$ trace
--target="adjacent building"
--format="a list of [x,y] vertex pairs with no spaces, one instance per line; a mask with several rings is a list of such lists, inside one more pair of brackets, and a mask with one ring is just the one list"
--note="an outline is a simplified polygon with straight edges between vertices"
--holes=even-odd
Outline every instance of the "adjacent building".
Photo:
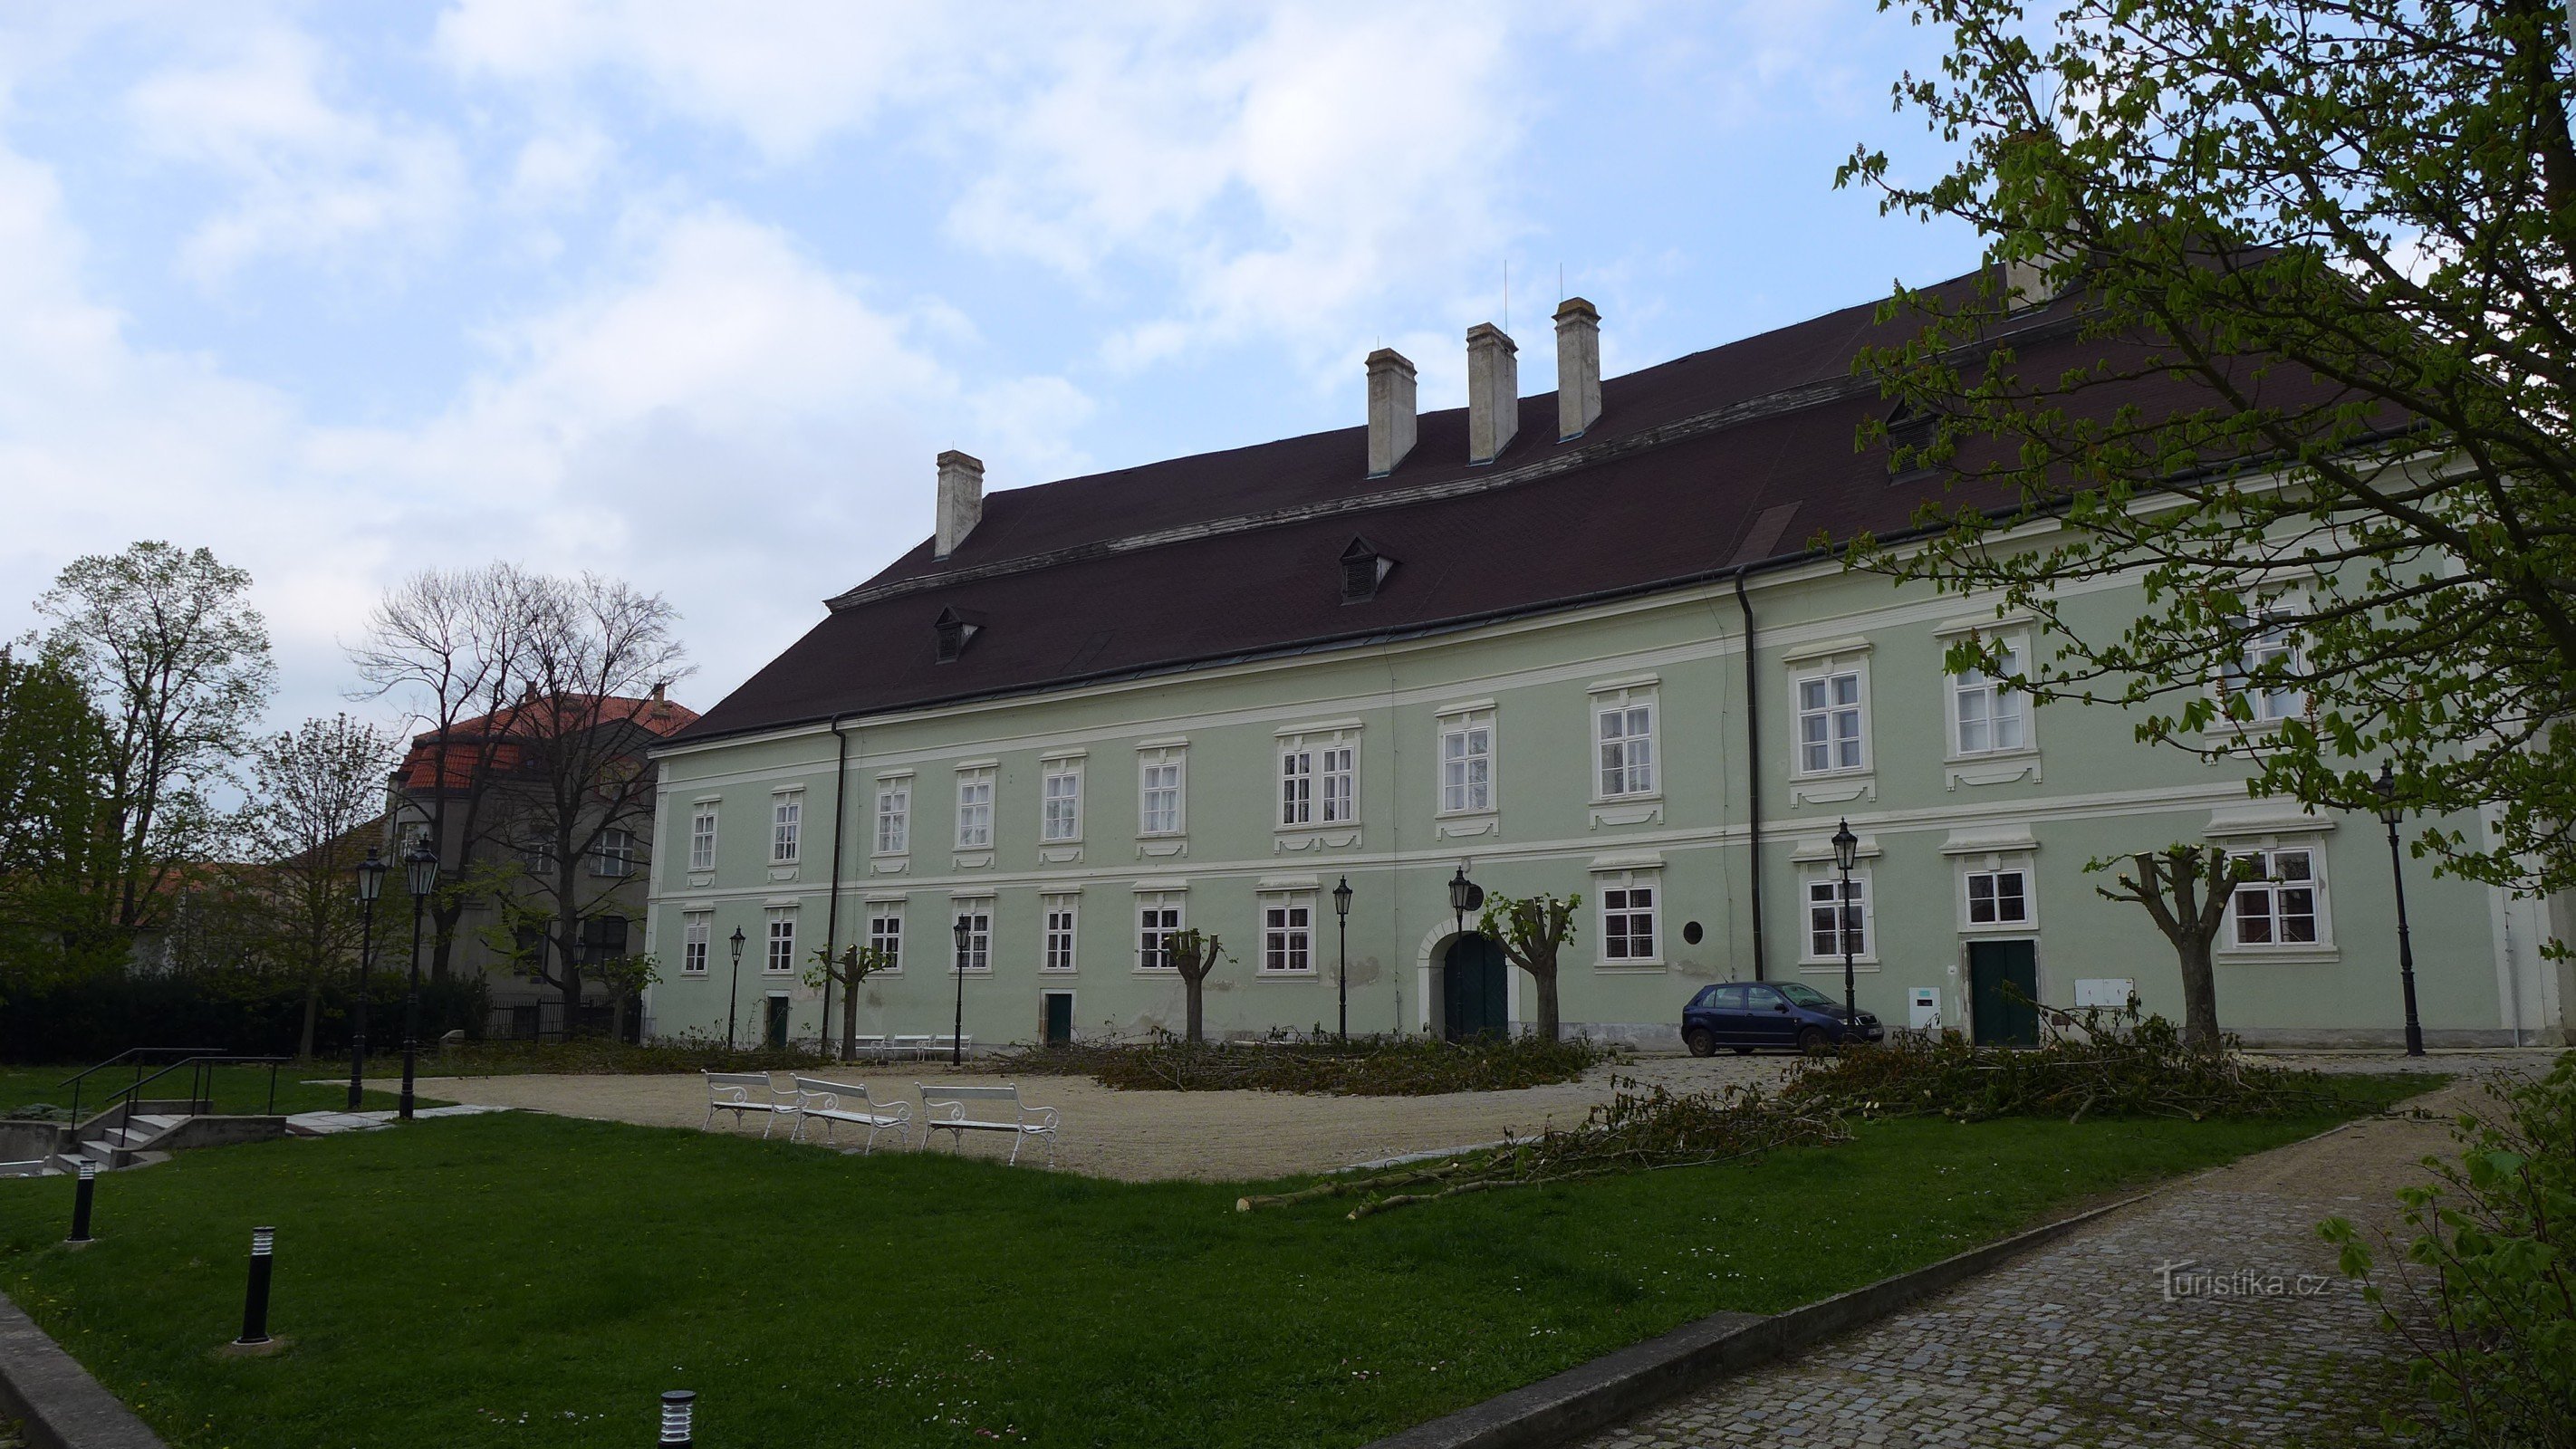
[[[1532,991],[1450,907],[1457,874],[1493,891],[1583,897],[1561,984],[1569,1028],[1671,1043],[1683,1003],[1708,983],[1798,980],[1841,995],[1839,823],[1859,838],[1847,891],[1859,1003],[1895,1023],[1931,1019],[1994,1039],[2028,1032],[2006,983],[2055,1005],[2124,998],[2179,1016],[2175,960],[2142,911],[2100,898],[2088,860],[2184,840],[2225,842],[2261,870],[2237,895],[2217,970],[2222,1022],[2251,1041],[2393,1042],[2400,1022],[2390,863],[2378,822],[2249,797],[2237,767],[2139,743],[2117,708],[2046,707],[1943,667],[1946,646],[1966,632],[2037,650],[2034,621],[1844,568],[1813,540],[1904,529],[1927,486],[1853,446],[1859,424],[1889,406],[1850,366],[1859,346],[1895,336],[1867,304],[1610,380],[1599,377],[1599,315],[1578,298],[1556,312],[1557,391],[1521,396],[1514,340],[1489,325],[1468,333],[1468,406],[1420,412],[1411,362],[1389,350],[1368,357],[1365,425],[987,495],[974,457],[938,458],[933,537],[837,597],[812,632],[660,748],[649,923],[656,1035],[813,1040],[840,1023],[803,971],[815,950],[874,944],[900,963],[862,988],[860,1033],[944,1033],[958,1005],[977,1044],[1178,1029],[1183,994],[1161,938],[1195,926],[1225,945],[1206,1003],[1211,1033],[1350,1029],[1465,1034],[1529,1021]],[[2435,1044],[2567,1040],[2571,980],[2549,957],[2546,907],[2407,864],[2423,1017]],[[2023,313],[2014,342],[2032,367],[2080,346],[2065,301]],[[2137,596],[2111,585],[2073,605],[2107,624],[2137,612]],[[2267,720],[2302,701],[2264,697]]]

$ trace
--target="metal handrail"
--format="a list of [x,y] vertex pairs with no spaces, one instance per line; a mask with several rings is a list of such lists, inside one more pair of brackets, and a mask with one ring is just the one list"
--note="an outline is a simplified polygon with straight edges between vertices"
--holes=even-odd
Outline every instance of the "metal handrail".
[[112,1094],[106,1101],[111,1105],[120,1097],[124,1098],[124,1109],[119,1128],[130,1136],[134,1108],[142,1088],[183,1067],[191,1068],[188,1100],[192,1105],[201,1100],[212,1106],[211,1094],[214,1068],[223,1065],[265,1065],[269,1067],[267,1115],[274,1115],[277,1074],[279,1067],[293,1060],[289,1057],[232,1055],[219,1052],[192,1056],[167,1064],[149,1077],[139,1077],[136,1082]]
[[81,1071],[57,1084],[58,1088],[67,1086],[73,1089],[69,1118],[76,1124],[80,1119],[79,1103],[83,1079],[108,1067],[123,1064],[132,1059],[136,1069],[136,1084],[142,1080],[142,1068],[153,1055],[164,1055],[182,1059],[192,1056],[224,1054],[228,1049],[220,1048],[132,1047]]

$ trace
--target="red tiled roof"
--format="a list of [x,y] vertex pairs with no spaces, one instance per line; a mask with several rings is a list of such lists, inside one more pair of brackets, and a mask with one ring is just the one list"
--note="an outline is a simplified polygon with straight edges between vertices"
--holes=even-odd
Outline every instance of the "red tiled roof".
[[458,722],[442,742],[436,731],[416,735],[397,776],[403,789],[412,792],[465,789],[473,782],[475,771],[488,752],[490,773],[504,777],[520,767],[525,753],[510,737],[629,723],[658,737],[672,737],[700,718],[696,711],[662,698],[576,696],[548,702],[551,707],[525,703]]

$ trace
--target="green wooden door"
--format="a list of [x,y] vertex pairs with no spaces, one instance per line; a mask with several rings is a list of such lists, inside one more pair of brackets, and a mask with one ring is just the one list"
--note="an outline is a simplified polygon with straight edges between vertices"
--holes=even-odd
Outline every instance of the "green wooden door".
[[788,1041],[790,1002],[786,996],[771,996],[766,999],[765,1044],[772,1049],[784,1049]]
[[2036,942],[2025,940],[1974,941],[1969,944],[1970,994],[1974,1040],[1981,1045],[2037,1046],[2038,1040],[2036,965]]
[[1050,1046],[1069,1045],[1073,1037],[1073,1024],[1074,994],[1068,991],[1051,991],[1043,995],[1043,1031],[1045,1044]]
[[1454,940],[1444,957],[1443,997],[1444,1035],[1452,1042],[1479,1035],[1499,1037],[1508,1033],[1508,969],[1498,944],[1483,935],[1469,935]]

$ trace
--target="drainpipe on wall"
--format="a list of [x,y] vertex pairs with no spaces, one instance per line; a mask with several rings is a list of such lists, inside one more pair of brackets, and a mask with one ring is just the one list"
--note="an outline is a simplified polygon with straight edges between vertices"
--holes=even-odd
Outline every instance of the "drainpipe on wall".
[[1757,711],[1761,677],[1755,661],[1756,627],[1745,584],[1746,569],[1738,568],[1734,575],[1734,592],[1742,615],[1746,682],[1744,709],[1746,740],[1749,860],[1750,922],[1756,982],[1767,979],[1765,937],[1763,927],[1761,765],[1762,760]]
[[[842,714],[835,714],[829,724],[836,741],[836,769],[829,893],[827,897],[827,926],[824,952],[828,963],[837,944],[837,911],[841,880],[844,825],[843,810],[846,791],[847,737],[841,729]],[[823,1056],[831,1055],[831,1016],[833,977],[827,964],[822,992],[822,1017],[819,1038]]]

